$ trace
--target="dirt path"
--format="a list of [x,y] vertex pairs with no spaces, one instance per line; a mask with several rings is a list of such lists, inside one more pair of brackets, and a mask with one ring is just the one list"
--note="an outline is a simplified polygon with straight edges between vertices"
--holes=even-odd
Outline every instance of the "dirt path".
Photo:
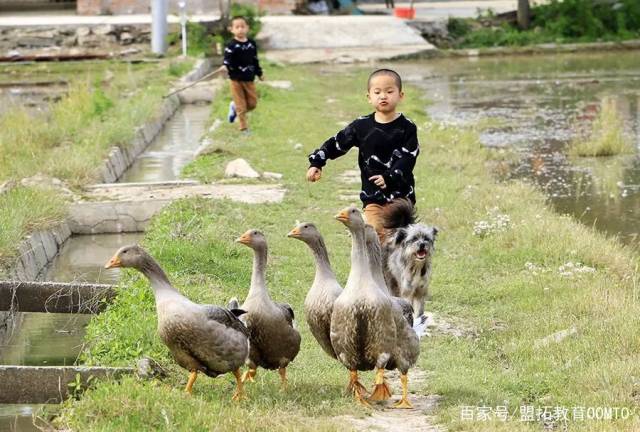
[[387,377],[392,389],[394,397],[385,404],[376,404],[369,415],[360,416],[348,415],[338,417],[337,420],[350,424],[354,429],[363,431],[390,432],[442,432],[446,430],[442,427],[435,425],[432,414],[440,399],[439,395],[427,395],[415,393],[415,389],[422,389],[427,378],[427,373],[420,369],[414,368],[409,373],[409,384],[410,392],[409,399],[413,405],[414,409],[395,409],[390,406],[399,398],[401,387],[397,371],[387,372]]

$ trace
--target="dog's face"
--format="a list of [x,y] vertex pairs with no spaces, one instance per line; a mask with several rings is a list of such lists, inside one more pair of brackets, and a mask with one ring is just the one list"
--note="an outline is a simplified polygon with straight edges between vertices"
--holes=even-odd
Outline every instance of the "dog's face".
[[419,263],[431,258],[435,249],[434,244],[438,232],[437,228],[427,226],[423,224],[413,224],[397,230],[392,240],[395,246],[402,249],[403,258],[407,261]]

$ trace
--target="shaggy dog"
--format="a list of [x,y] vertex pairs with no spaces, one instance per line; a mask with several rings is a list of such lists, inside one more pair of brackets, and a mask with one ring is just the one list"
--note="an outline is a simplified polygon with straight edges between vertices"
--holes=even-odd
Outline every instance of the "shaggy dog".
[[429,287],[432,265],[432,255],[435,250],[434,243],[438,232],[437,228],[429,226],[416,222],[415,209],[410,201],[404,199],[395,201],[385,208],[384,225],[388,233],[383,245],[383,258],[385,265],[385,279],[392,295],[404,298],[413,306],[415,316],[421,316],[424,311],[424,303],[429,294]]

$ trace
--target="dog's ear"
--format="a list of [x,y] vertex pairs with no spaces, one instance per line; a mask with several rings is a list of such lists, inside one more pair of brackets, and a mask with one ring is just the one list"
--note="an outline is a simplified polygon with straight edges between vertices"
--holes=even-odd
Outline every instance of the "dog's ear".
[[439,231],[439,230],[436,226],[432,227],[432,235],[434,240],[435,240]]
[[396,232],[395,236],[394,237],[394,242],[396,246],[400,245],[406,238],[407,237],[407,233],[406,229],[402,228],[399,228]]

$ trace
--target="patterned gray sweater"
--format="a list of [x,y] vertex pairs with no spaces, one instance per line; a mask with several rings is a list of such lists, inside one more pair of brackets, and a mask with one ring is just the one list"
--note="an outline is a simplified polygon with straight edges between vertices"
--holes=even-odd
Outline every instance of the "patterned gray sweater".
[[[345,154],[353,147],[358,147],[359,151],[358,162],[361,173],[362,188],[360,194],[360,198],[365,206],[370,203],[385,204],[397,198],[409,198],[415,205],[415,183],[413,171],[419,151],[419,145],[417,137],[417,129],[414,123],[401,114],[394,120],[388,123],[378,123],[373,114],[358,118],[325,142],[321,147],[309,155],[310,166],[320,168],[324,166],[328,159],[335,159]],[[386,184],[386,189],[381,189],[368,179],[375,175],[382,175]]]

